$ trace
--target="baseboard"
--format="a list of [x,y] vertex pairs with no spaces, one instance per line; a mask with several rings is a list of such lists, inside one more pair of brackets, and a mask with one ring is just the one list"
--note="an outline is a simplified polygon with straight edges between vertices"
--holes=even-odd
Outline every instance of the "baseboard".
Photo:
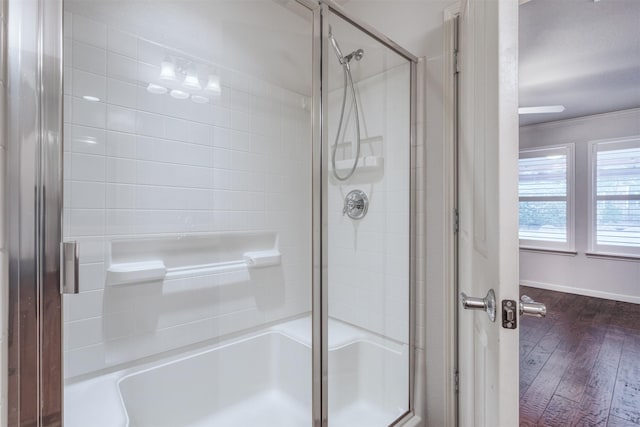
[[640,296],[634,296],[630,295],[618,294],[607,292],[588,289],[578,288],[561,285],[538,282],[522,280],[520,280],[521,285],[537,288],[574,294],[612,300],[640,304]]

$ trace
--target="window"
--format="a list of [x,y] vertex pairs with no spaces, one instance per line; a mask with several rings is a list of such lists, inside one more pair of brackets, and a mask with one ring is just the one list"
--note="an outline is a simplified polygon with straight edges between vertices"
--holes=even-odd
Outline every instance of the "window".
[[640,257],[640,137],[629,138],[606,141],[596,141],[590,143],[590,203],[589,220],[590,228],[589,232],[590,250],[595,253],[634,256]]
[[565,145],[524,150],[520,151],[519,170],[519,229],[520,247],[525,248],[574,251],[573,226],[573,143]]

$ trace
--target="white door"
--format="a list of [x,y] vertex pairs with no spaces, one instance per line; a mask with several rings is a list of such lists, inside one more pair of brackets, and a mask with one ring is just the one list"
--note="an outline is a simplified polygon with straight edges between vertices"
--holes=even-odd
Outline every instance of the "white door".
[[495,291],[496,317],[493,323],[485,311],[458,309],[460,378],[459,405],[460,426],[508,427],[518,425],[518,329],[503,329],[501,302],[505,300],[518,301],[518,129],[517,44],[518,0],[463,0],[459,23],[459,134],[458,169],[460,226],[459,231],[459,290],[472,297],[484,297],[491,288]]

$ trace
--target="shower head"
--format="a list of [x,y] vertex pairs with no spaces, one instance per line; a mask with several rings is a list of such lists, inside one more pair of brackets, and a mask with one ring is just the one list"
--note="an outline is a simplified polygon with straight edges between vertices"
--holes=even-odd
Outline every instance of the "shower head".
[[364,50],[362,49],[357,49],[346,56],[344,59],[347,63],[351,61],[353,59],[357,59],[355,60],[359,61],[363,58],[364,54]]
[[341,65],[348,65],[354,57],[358,61],[360,61],[364,55],[363,49],[358,49],[352,52],[345,56],[343,54],[341,50],[337,41],[333,35],[331,26],[329,26],[329,34],[328,36],[330,40],[338,60]]

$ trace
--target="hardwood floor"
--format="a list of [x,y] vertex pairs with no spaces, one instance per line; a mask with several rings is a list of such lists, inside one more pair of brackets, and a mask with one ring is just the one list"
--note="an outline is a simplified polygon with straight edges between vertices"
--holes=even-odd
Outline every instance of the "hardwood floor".
[[520,426],[588,426],[635,427],[640,426],[640,305],[588,297],[521,286],[521,295],[525,294],[537,301],[547,303],[547,318],[521,317],[520,332]]

